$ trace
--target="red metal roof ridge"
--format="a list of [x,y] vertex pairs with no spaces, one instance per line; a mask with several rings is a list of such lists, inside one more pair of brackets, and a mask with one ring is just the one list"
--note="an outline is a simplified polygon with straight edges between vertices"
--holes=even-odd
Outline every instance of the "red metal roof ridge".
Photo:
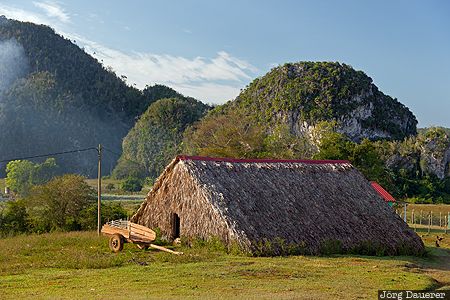
[[396,200],[389,192],[384,189],[381,185],[374,181],[370,181],[371,185],[376,191],[379,195],[383,197],[385,201],[390,202],[396,202]]
[[176,159],[183,160],[209,161],[223,162],[242,163],[294,163],[317,164],[350,164],[349,160],[306,160],[292,159],[294,160],[286,159],[246,159],[228,158],[206,157],[202,156],[198,156],[178,155]]

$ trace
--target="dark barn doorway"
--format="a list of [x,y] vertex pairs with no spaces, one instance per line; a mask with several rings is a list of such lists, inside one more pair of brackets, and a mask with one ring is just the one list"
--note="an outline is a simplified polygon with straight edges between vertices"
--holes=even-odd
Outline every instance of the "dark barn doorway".
[[180,236],[180,218],[177,213],[173,213],[172,216],[172,233],[173,239],[179,238]]

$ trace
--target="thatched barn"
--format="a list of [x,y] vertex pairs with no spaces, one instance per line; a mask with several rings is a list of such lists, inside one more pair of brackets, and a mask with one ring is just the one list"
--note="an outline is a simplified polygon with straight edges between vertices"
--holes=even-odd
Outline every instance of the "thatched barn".
[[244,249],[255,252],[268,245],[276,245],[280,248],[299,249],[304,253],[317,254],[331,245],[345,251],[376,249],[382,249],[384,254],[411,253],[421,253],[424,248],[422,241],[389,207],[362,174],[347,161],[269,160],[265,159],[255,160],[178,156],[169,164],[153,186],[146,199],[131,221],[153,228],[158,227],[166,238],[173,239],[178,237],[207,239],[211,237],[218,238],[229,245],[236,243]]

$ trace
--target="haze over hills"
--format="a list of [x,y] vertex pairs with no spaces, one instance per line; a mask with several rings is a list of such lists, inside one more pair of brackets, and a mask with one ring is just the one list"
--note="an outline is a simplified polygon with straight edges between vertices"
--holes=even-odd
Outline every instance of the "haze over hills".
[[[95,147],[99,142],[115,152],[121,152],[122,139],[133,125],[135,121],[147,108],[150,104],[160,98],[177,97],[182,95],[167,87],[158,85],[147,88],[141,91],[127,85],[112,72],[69,40],[57,34],[50,27],[11,20],[0,16],[0,125],[2,129],[0,133],[0,156],[5,159],[40,154],[50,153],[82,148]],[[57,161],[65,172],[76,172],[88,175],[96,175],[96,152],[92,151],[58,157]],[[113,155],[104,155],[105,174],[111,172],[118,157]]]
[[195,99],[181,96],[181,97],[161,99],[151,104],[147,110],[142,115],[124,139],[123,144],[123,153],[112,175],[117,178],[125,178],[129,176],[157,178],[171,160],[177,155],[182,153],[182,139],[186,128],[201,119],[211,107]]

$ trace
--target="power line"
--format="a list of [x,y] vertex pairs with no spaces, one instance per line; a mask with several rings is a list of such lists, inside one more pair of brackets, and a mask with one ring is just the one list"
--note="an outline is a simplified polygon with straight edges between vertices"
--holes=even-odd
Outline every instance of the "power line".
[[15,158],[2,160],[0,162],[1,163],[9,162],[15,160],[21,160],[37,158],[53,156],[62,155],[66,154],[82,152],[87,151],[94,150],[98,151],[99,150],[95,147],[91,147],[89,148],[78,149],[72,150],[45,154],[37,155],[32,156]]

